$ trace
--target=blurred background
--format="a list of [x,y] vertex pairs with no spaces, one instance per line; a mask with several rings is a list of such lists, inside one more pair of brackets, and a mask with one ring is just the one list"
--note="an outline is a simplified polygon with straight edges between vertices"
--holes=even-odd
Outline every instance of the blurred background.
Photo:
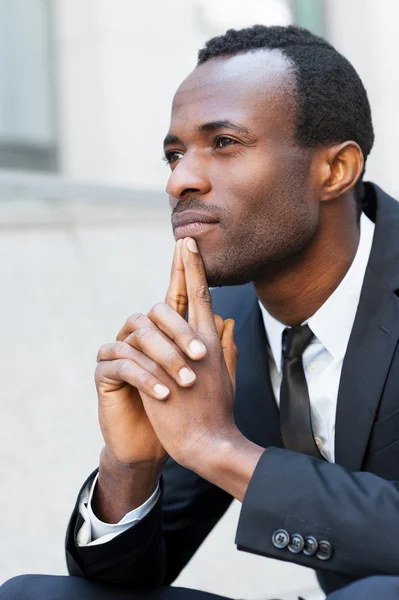
[[[178,85],[195,66],[197,52],[207,39],[230,28],[261,24],[300,24],[327,38],[355,65],[368,91],[374,118],[376,142],[369,161],[366,179],[372,179],[390,193],[399,196],[395,151],[399,132],[399,75],[395,65],[399,3],[395,0],[145,0],[0,0],[0,411],[0,582],[19,573],[65,573],[63,539],[67,521],[81,483],[96,465],[102,442],[97,423],[93,374],[98,346],[113,339],[130,312],[144,311],[163,298],[168,280],[173,244],[164,189],[169,170],[162,161],[162,140],[167,131],[172,97]],[[321,599],[312,571],[236,551],[233,540],[240,506],[235,502],[176,583],[250,600],[276,596],[291,600],[300,592],[309,600]]]

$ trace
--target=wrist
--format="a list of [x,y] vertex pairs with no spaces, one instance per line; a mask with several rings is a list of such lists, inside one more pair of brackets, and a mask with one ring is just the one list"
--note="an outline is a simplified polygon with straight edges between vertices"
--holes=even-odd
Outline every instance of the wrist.
[[264,449],[249,440],[235,427],[225,435],[213,438],[203,445],[203,449],[196,458],[194,470],[201,476],[224,490],[242,502],[254,471]]
[[101,521],[108,523],[117,523],[129,512],[142,505],[152,495],[155,490],[162,472],[166,459],[150,461],[143,463],[134,463],[128,464],[117,461],[106,446],[101,452],[99,474],[92,501],[92,510]]

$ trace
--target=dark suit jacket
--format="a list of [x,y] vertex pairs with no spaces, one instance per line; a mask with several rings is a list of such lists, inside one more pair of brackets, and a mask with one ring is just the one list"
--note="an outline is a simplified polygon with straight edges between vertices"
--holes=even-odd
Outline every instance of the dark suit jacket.
[[[355,321],[344,361],[338,397],[336,421],[336,463],[332,464],[282,449],[278,410],[274,399],[269,376],[267,345],[261,314],[252,285],[213,290],[214,313],[236,319],[236,340],[239,351],[235,416],[237,425],[246,437],[268,450],[261,457],[243,502],[236,538],[238,549],[315,568],[325,592],[330,592],[352,580],[376,574],[399,574],[399,204],[374,185],[365,183],[366,213],[376,224],[375,236]],[[164,474],[161,498],[151,512],[137,525],[105,545],[78,548],[75,541],[81,519],[76,506],[69,525],[67,537],[67,559],[70,573],[106,582],[124,583],[133,586],[153,586],[173,581],[226,510],[232,499],[228,494],[170,460]],[[272,542],[273,533],[279,528],[329,541],[333,548],[333,556],[324,562],[314,555],[293,554],[287,549],[277,549]]]

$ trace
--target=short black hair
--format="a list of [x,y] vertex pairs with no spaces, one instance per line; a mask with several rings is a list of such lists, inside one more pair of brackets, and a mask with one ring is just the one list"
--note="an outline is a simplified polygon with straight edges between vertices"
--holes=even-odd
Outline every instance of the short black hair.
[[[300,146],[309,148],[352,140],[360,146],[365,162],[373,146],[374,134],[370,107],[366,91],[359,76],[349,61],[325,40],[298,26],[271,26],[256,25],[240,30],[230,29],[223,35],[210,39],[198,53],[198,66],[213,58],[239,54],[262,49],[279,49],[289,60],[296,78],[297,96],[297,115],[295,139]],[[358,201],[361,204],[363,173],[356,188]]]

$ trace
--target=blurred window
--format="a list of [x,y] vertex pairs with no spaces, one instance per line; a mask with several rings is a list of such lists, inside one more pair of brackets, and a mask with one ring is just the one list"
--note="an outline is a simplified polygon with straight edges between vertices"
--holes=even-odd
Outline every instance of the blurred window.
[[199,15],[200,19],[204,24],[207,30],[210,35],[222,35],[227,28],[239,28],[251,26],[255,24],[272,25],[287,25],[292,22],[292,12],[289,0],[247,0],[244,2],[241,0],[200,0],[198,6],[200,10]]
[[324,37],[326,37],[325,16],[325,3],[320,0],[292,0],[291,4],[293,13],[294,22],[299,25],[308,29],[317,35]]
[[52,171],[56,170],[56,148],[53,91],[51,72],[52,61],[50,19],[50,0],[0,0],[0,168],[7,168]]
[[228,27],[239,28],[251,26],[255,24],[272,25],[288,25],[293,22],[309,29],[315,34],[325,35],[324,18],[324,2],[320,0],[204,0],[198,0],[198,17],[211,35],[221,35]]

